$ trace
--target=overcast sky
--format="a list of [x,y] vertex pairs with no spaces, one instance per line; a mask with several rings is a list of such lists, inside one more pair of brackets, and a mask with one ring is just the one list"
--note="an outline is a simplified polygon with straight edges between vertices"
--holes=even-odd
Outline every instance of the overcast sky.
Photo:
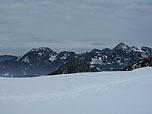
[[64,50],[72,50],[81,53],[79,52],[89,51],[94,48],[98,48],[101,49],[105,47],[109,47],[110,48],[116,45],[120,42],[123,42],[129,45],[141,46],[146,45],[152,47],[152,0],[0,0],[0,54],[23,54],[30,49],[36,47],[49,47],[54,50],[58,52]]

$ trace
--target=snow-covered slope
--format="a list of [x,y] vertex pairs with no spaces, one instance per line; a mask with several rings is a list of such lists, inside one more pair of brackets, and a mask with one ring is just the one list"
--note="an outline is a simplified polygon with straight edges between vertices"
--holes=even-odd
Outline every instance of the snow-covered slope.
[[73,74],[54,76],[50,77],[43,76],[45,77],[25,78],[0,78],[0,114],[151,114],[152,112],[152,68],[144,68],[129,72],[109,72],[91,73]]

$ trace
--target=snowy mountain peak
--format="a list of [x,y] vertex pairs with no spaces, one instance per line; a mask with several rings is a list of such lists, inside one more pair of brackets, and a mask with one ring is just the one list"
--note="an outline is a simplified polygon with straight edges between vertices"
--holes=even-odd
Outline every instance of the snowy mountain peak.
[[118,50],[122,49],[125,50],[129,48],[129,46],[125,44],[123,42],[119,43],[115,48],[112,49],[114,50]]
[[41,47],[39,48],[34,48],[31,50],[26,54],[25,55],[27,56],[31,54],[35,56],[50,56],[58,54],[57,53],[49,48],[47,47]]
[[47,47],[41,47],[39,48],[34,48],[31,50],[29,51],[32,52],[39,52],[44,51],[48,52],[52,52],[54,51]]
[[23,61],[27,63],[28,63],[32,64],[30,63],[34,64],[35,62],[35,64],[39,62],[42,62],[44,60],[45,61],[49,60],[51,56],[56,56],[54,55],[58,54],[49,48],[45,47],[41,47],[39,48],[34,48],[27,53],[22,57],[21,56],[21,61]]

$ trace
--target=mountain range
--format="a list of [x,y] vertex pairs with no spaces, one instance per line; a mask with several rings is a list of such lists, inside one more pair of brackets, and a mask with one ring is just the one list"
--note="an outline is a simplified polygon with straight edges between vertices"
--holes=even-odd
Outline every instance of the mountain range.
[[[106,48],[101,50],[99,49],[94,49],[89,52],[82,53],[80,54],[76,54],[75,52],[69,51],[65,51],[58,53],[54,51],[47,47],[35,48],[31,50],[22,56],[21,57],[11,56],[6,56],[6,59],[4,56],[0,56],[0,75],[3,76],[9,76],[13,77],[18,76],[16,77],[34,76],[38,76],[46,74],[49,74],[58,70],[63,66],[76,59],[83,61],[89,65],[90,65],[90,69],[92,66],[101,71],[119,71],[126,68],[136,62],[144,58],[146,58],[152,56],[152,48],[145,46],[141,47],[140,49],[134,46],[129,46],[121,42],[117,46],[112,49]],[[69,66],[73,67],[72,64]]]

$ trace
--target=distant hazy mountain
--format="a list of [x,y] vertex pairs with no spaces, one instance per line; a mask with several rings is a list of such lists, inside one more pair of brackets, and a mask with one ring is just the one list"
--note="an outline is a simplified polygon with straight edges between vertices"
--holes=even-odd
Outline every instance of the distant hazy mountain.
[[99,49],[93,49],[92,51],[80,54],[76,54],[75,52],[67,51],[65,51],[58,53],[46,47],[40,48],[35,48],[31,50],[21,57],[17,58],[16,56],[14,59],[10,59],[0,62],[0,75],[7,76],[28,76],[48,74],[51,72],[55,71],[65,64],[75,59],[78,59],[84,61],[88,64],[92,64],[90,65],[97,68],[101,70],[102,71],[106,71],[121,70],[134,63],[142,59],[147,57],[152,56],[152,48],[151,48],[144,46],[139,49],[137,47],[133,46],[131,47],[123,43],[121,43],[112,49],[106,48],[101,50]]
[[8,60],[12,60],[18,58],[16,56],[8,55],[0,55],[0,63]]
[[50,74],[49,75],[65,74],[75,73],[86,72],[99,72],[101,71],[94,67],[91,67],[91,65],[86,63],[87,62],[77,59],[75,59],[65,64],[57,70],[53,72]]
[[124,69],[126,71],[130,71],[138,68],[147,67],[152,67],[152,55],[151,57],[145,58],[141,60],[140,60],[133,64]]

